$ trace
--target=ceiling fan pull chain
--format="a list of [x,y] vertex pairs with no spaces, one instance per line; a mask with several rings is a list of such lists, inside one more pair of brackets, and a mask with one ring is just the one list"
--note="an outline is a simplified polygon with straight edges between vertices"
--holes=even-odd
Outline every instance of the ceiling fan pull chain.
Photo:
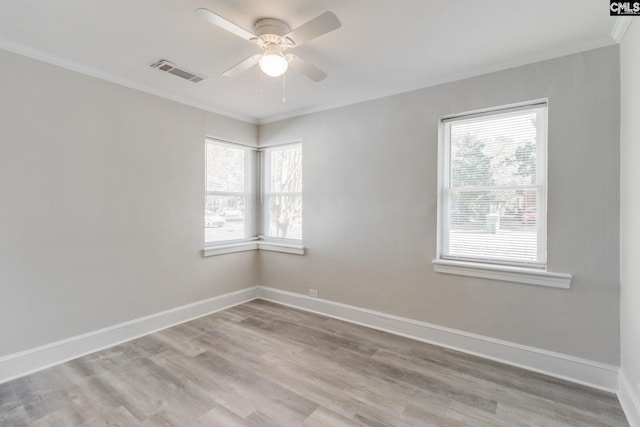
[[283,75],[283,95],[282,102],[285,103],[287,102],[286,95],[286,71]]
[[263,74],[261,70],[259,69],[258,68],[259,82],[259,92],[261,96],[263,93]]

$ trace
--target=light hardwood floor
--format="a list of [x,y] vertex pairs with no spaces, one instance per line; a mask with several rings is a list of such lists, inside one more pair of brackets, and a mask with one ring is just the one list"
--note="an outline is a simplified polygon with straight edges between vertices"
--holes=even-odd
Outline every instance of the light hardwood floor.
[[617,398],[612,394],[427,344],[263,301],[253,301],[0,385],[0,426],[7,426],[291,426],[623,426],[627,424]]

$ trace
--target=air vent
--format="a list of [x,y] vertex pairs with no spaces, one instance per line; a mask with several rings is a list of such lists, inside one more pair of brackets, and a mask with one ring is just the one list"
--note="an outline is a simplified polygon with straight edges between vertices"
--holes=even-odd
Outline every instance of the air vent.
[[151,65],[151,67],[159,70],[164,71],[184,79],[188,80],[192,82],[197,83],[207,78],[206,77],[184,69],[177,66],[169,61],[163,59]]

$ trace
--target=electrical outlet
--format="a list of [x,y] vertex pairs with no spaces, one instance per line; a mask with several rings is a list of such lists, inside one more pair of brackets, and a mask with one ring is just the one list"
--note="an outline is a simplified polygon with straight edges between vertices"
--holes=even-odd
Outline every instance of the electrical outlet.
[[308,294],[309,292],[309,296],[314,297],[318,297],[318,290],[314,289],[309,289]]

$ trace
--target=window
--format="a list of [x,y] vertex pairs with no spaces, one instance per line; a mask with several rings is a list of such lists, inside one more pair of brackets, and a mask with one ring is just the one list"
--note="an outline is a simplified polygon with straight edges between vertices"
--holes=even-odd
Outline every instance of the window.
[[[204,214],[205,244],[204,256],[248,250],[260,249],[299,254],[304,254],[304,249],[301,245],[302,231],[302,148],[300,143],[257,150],[241,145],[206,138],[206,189]],[[261,164],[263,176],[256,172]],[[258,154],[262,156],[262,162],[258,162]],[[262,187],[258,181],[259,177],[262,181]]]
[[253,182],[254,174],[256,150],[236,144],[231,144],[214,140],[206,140],[206,192],[204,217],[205,223],[205,244],[248,239],[255,236],[255,186]]
[[300,143],[265,149],[263,155],[263,212],[264,217],[263,232],[265,237],[273,238],[302,240],[302,147]]
[[447,118],[441,120],[439,227],[439,259],[472,263],[542,269],[546,269],[546,192],[547,184],[546,163],[547,103],[529,105]]
[[441,258],[448,259],[538,267],[544,267],[546,263],[546,105],[537,105],[456,117],[442,120],[442,197]]

